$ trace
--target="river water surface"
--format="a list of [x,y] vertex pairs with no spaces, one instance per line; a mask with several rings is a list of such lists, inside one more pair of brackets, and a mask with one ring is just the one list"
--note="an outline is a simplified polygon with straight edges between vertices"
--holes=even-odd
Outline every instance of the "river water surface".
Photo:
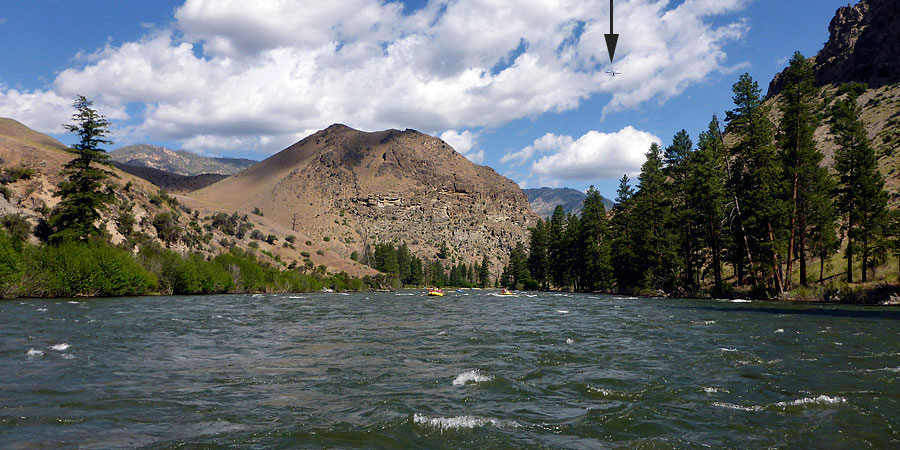
[[535,294],[501,297],[480,292],[433,297],[413,293],[269,295],[10,301],[0,303],[0,448],[77,447],[396,448],[896,448],[900,445],[900,313],[899,309],[691,300],[640,299],[614,296]]

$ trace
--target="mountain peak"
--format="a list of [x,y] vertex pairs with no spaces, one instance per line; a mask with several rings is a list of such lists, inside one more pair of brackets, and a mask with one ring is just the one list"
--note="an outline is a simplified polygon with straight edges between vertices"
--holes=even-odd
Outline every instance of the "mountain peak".
[[527,237],[525,229],[537,219],[529,208],[526,197],[514,182],[485,167],[472,163],[442,140],[410,129],[366,132],[335,124],[306,138],[245,171],[195,193],[201,199],[245,210],[259,209],[269,218],[287,226],[296,225],[313,235],[338,239],[345,257],[355,251],[362,255],[366,246],[384,242],[407,243],[418,255],[433,258],[442,242],[455,249],[457,260],[472,264],[488,254],[495,269],[500,269],[508,251]]

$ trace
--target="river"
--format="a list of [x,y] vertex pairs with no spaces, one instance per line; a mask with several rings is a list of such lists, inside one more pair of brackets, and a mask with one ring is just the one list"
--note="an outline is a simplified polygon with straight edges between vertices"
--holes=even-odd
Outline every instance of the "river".
[[449,293],[441,299],[409,291],[396,293],[211,296],[57,300],[17,300],[0,302],[0,448],[66,447],[99,448],[121,447],[350,448],[896,448],[900,442],[900,309],[701,300],[639,299],[619,296],[536,294],[502,297],[483,292]]

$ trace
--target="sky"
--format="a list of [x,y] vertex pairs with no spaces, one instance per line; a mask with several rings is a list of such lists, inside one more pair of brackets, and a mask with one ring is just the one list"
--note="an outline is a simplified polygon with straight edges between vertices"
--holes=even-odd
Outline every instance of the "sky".
[[[546,186],[585,189],[591,185],[612,199],[623,173],[635,180],[652,141],[667,146],[675,133],[684,128],[695,140],[716,113],[721,119],[731,106],[731,87],[742,73],[749,72],[764,91],[795,50],[812,57],[828,39],[828,25],[838,7],[847,5],[847,0],[615,0],[614,31],[620,35],[614,62],[610,63],[603,34],[609,32],[609,2],[602,0],[341,0],[333,3],[314,0],[160,0],[138,2],[115,0],[0,0],[0,117],[9,117],[71,145],[74,137],[62,133],[76,95],[86,95],[112,123],[114,149],[139,142],[208,155],[264,159],[316,131],[338,122],[365,131],[412,128],[442,138],[473,162],[490,166],[526,188]],[[623,74],[611,78],[609,69]]]

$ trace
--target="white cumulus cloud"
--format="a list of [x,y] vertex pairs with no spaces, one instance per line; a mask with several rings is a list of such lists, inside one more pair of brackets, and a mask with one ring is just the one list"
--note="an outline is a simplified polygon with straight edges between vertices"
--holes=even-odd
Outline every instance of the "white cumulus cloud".
[[645,159],[645,154],[653,142],[661,142],[657,136],[628,126],[617,132],[609,133],[590,131],[576,140],[567,136],[556,136],[549,134],[535,141],[531,148],[539,149],[545,154],[531,164],[531,174],[542,180],[590,180],[619,178],[624,174],[631,176],[637,175]]
[[[174,11],[174,23],[167,28],[148,30],[142,39],[108,46],[74,60],[76,65],[59,73],[50,89],[21,92],[0,87],[0,111],[12,117],[33,117],[32,125],[41,131],[56,131],[57,119],[33,111],[51,111],[58,116],[59,100],[83,94],[113,108],[137,105],[141,113],[129,127],[131,133],[153,139],[176,140],[197,151],[255,150],[272,153],[294,136],[338,122],[366,130],[414,128],[427,133],[501,126],[519,119],[575,109],[586,99],[596,95],[611,95],[605,114],[651,101],[664,101],[715,73],[730,71],[724,46],[746,34],[747,23],[727,16],[741,10],[749,0],[687,0],[678,4],[665,0],[623,0],[616,3],[616,31],[621,34],[614,68],[625,75],[611,79],[604,72],[610,69],[603,33],[608,32],[609,3],[604,0],[430,0],[425,7],[410,13],[401,3],[378,0],[348,0],[325,2],[306,0],[187,0]],[[466,154],[472,160],[483,158],[482,149]],[[522,164],[528,155],[509,160]]]
[[477,142],[477,134],[470,131],[466,130],[461,133],[455,130],[448,130],[441,134],[440,138],[461,154],[465,156],[470,160],[478,164],[482,163],[484,159],[484,150],[476,150]]

